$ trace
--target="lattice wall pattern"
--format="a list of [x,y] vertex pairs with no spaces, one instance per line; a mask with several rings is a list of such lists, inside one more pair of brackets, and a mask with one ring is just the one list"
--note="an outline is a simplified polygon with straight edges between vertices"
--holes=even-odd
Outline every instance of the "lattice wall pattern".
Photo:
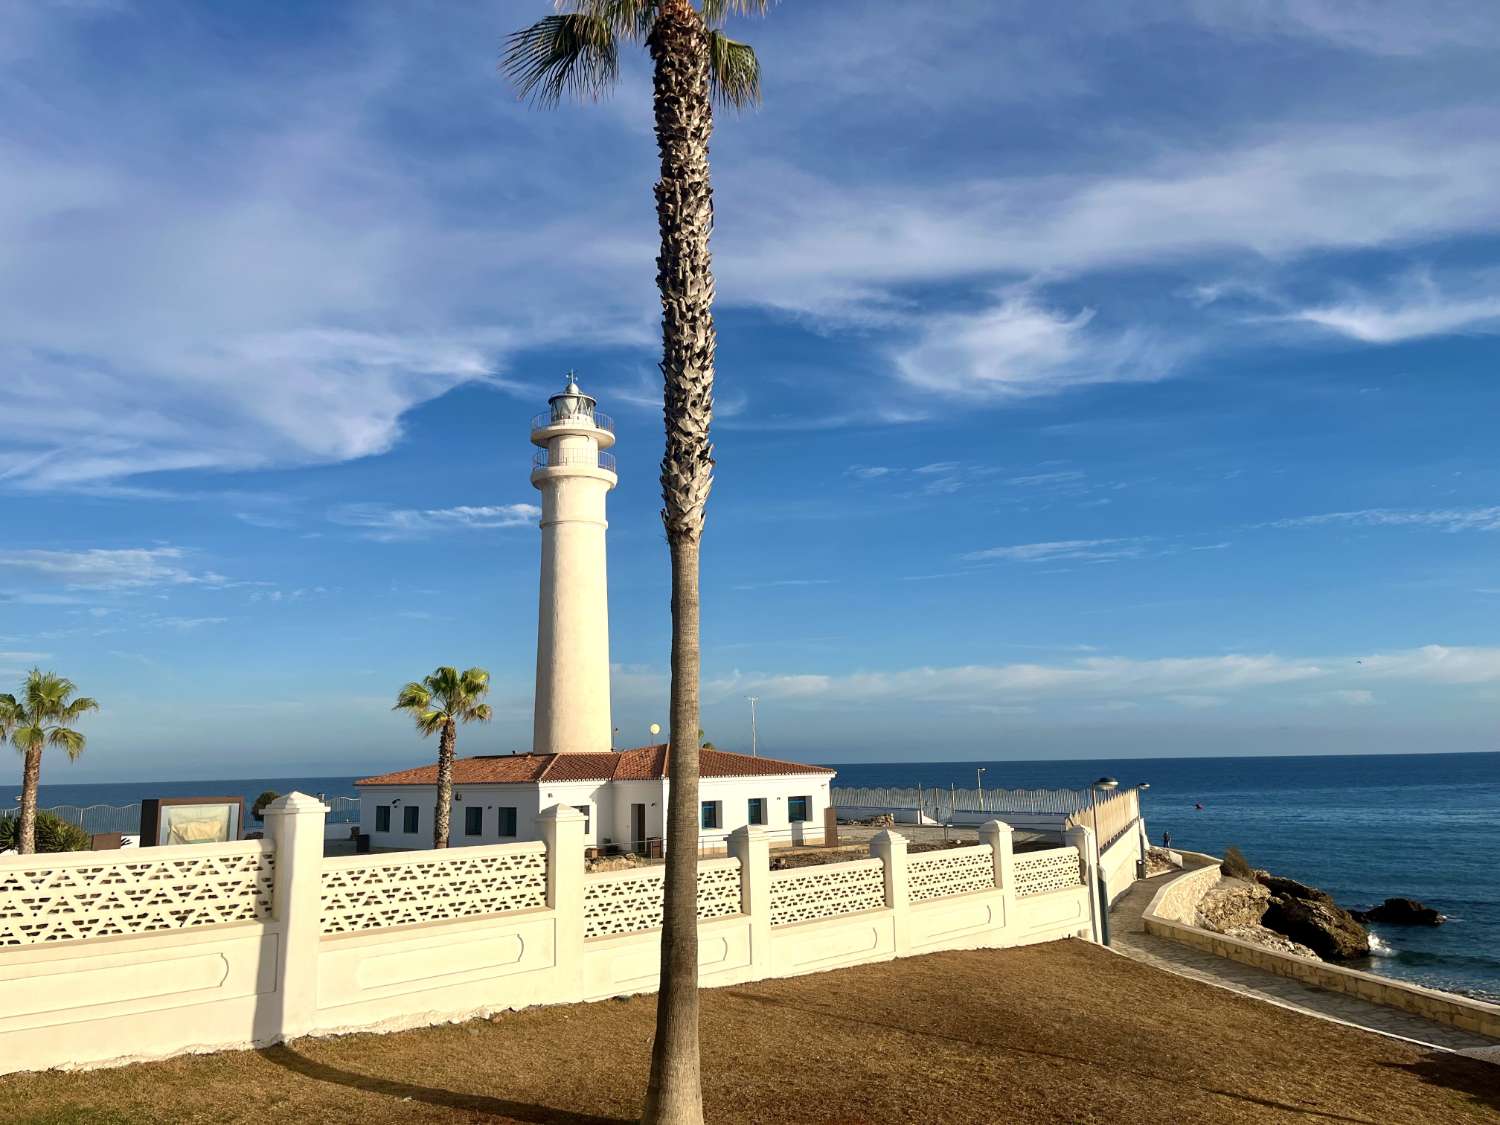
[[546,856],[544,847],[501,845],[495,848],[463,848],[440,853],[424,853],[420,859],[379,857],[349,865],[325,866],[322,872],[322,933],[333,934],[541,907],[546,906]]
[[1061,848],[1042,852],[1024,853],[1015,855],[1016,893],[1018,897],[1026,897],[1081,885],[1082,879],[1079,853],[1074,848]]
[[48,864],[49,856],[26,857],[30,863],[0,863],[0,947],[208,926],[233,922],[270,920],[275,857],[269,845],[248,847],[235,843],[233,852],[221,853],[208,846],[184,857],[176,847],[166,857],[151,857],[149,852],[129,852],[129,860],[113,857],[83,864]]
[[984,890],[995,890],[994,852],[989,845],[980,845],[915,855],[908,861],[908,878],[909,900],[915,902]]
[[772,872],[770,892],[772,925],[777,926],[885,907],[884,864],[879,858],[776,872]]
[[[585,939],[661,928],[662,919],[664,867],[653,867],[625,873],[602,873],[586,877],[584,894]],[[700,920],[740,914],[741,908],[740,862],[732,859],[700,861],[698,869],[697,915]]]
[[[611,935],[661,929],[661,884],[666,876],[665,867],[647,867],[642,870],[617,873],[590,874],[583,882],[583,938],[607,938]],[[739,912],[739,859],[700,859],[697,863],[697,914],[700,918],[722,918]]]

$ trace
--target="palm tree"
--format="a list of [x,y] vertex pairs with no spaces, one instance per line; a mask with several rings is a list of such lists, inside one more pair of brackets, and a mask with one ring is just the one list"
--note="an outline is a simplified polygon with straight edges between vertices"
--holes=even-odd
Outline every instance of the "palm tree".
[[8,728],[13,746],[24,755],[23,780],[19,829],[18,854],[34,854],[38,790],[42,750],[48,745],[64,748],[70,759],[76,759],[85,749],[86,737],[71,726],[85,713],[98,710],[98,703],[90,697],[74,697],[77,688],[73,682],[52,672],[44,673],[35,667],[28,675],[19,702],[14,695],[0,694],[0,738]]
[[393,710],[404,711],[413,717],[418,730],[425,737],[440,732],[434,825],[434,848],[446,848],[449,842],[453,768],[457,724],[474,721],[487,722],[493,717],[490,706],[482,701],[489,689],[489,673],[481,668],[472,668],[460,673],[453,667],[441,666],[420,682],[410,682],[401,689]]
[[650,0],[559,0],[560,11],[509,37],[504,63],[523,97],[554,106],[565,94],[590,100],[606,93],[617,79],[619,43],[645,43],[653,63],[653,105],[661,174],[655,189],[660,239],[657,280],[662,304],[665,447],[662,468],[663,513],[672,569],[672,623],[669,758],[670,780],[660,986],[650,1080],[644,1114],[646,1122],[695,1123],[702,1122],[697,983],[697,888],[699,676],[699,552],[714,462],[709,438],[716,338],[711,309],[715,291],[709,251],[713,215],[708,156],[713,100],[738,109],[759,101],[759,65],[753,50],[718,30],[729,14],[764,14],[769,0]]

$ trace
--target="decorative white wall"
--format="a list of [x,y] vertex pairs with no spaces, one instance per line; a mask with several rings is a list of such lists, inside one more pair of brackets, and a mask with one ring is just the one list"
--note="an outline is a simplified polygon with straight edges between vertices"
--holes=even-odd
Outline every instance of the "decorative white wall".
[[[0,858],[0,1072],[118,1063],[188,1052],[268,1044],[301,1035],[420,1026],[536,1004],[575,1002],[655,989],[658,974],[662,868],[585,875],[583,816],[565,804],[549,808],[538,818],[542,841],[331,859],[322,856],[324,805],[295,792],[268,809],[266,841],[118,853]],[[981,827],[981,845],[908,857],[905,838],[884,832],[872,842],[870,860],[772,872],[768,832],[744,826],[731,835],[729,858],[699,861],[700,975],[705,987],[804,973],[942,949],[1001,947],[1073,936],[1097,939],[1088,833],[1077,829],[1069,847],[1016,855],[1008,826],[992,821]]]

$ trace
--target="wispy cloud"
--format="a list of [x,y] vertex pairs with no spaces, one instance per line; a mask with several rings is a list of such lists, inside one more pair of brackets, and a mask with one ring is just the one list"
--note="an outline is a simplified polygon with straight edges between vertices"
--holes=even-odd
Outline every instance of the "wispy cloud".
[[152,623],[161,627],[168,628],[183,632],[193,631],[207,626],[223,624],[230,619],[220,616],[187,617],[181,616],[170,616],[155,619]]
[[415,539],[455,530],[508,528],[534,525],[542,511],[534,504],[522,503],[494,506],[459,506],[441,509],[404,509],[369,503],[343,505],[330,511],[327,516],[332,523],[363,529],[364,537],[380,541]]
[[1424,510],[1368,509],[1323,513],[1277,520],[1260,526],[1279,528],[1294,528],[1341,524],[1365,527],[1427,527],[1449,532],[1500,530],[1500,506]]
[[996,547],[967,553],[960,557],[966,561],[981,561],[996,560],[1033,563],[1073,560],[1104,562],[1138,558],[1145,554],[1145,538],[1108,538],[1104,539],[1054,541]]
[[230,584],[230,579],[211,571],[196,572],[183,565],[188,553],[177,546],[127,549],[90,549],[79,551],[29,549],[0,551],[0,567],[59,581],[71,587],[91,587],[103,589],[122,589],[164,585],[193,585],[222,586]]
[[889,475],[897,471],[891,467],[881,466],[869,466],[857,465],[848,467],[846,474],[860,480],[875,480]]
[[1338,302],[1306,307],[1291,313],[1286,319],[1313,325],[1365,343],[1390,344],[1436,336],[1456,334],[1500,333],[1500,273],[1491,272],[1464,279],[1446,291],[1425,269],[1405,276],[1381,296],[1361,292]]
[[736,585],[734,589],[743,591],[760,589],[784,587],[798,587],[828,585],[834,582],[830,579],[794,578]]

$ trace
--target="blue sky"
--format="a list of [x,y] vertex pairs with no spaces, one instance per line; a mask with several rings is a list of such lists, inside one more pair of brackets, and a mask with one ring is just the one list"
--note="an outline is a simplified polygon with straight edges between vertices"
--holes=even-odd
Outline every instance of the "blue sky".
[[[1500,701],[1500,472],[1495,463],[1500,315],[1500,15],[1486,3],[1154,3],[788,4],[734,30],[760,49],[767,102],[758,113],[720,119],[714,141],[720,333],[718,471],[704,553],[704,727],[722,747],[749,743],[747,694],[761,698],[762,751],[830,761],[1494,749]],[[491,669],[496,722],[461,735],[461,753],[525,749],[529,739],[538,550],[525,423],[571,366],[618,421],[621,480],[609,503],[615,719],[628,746],[664,717],[668,578],[655,475],[660,453],[649,82],[636,52],[613,99],[547,113],[521,106],[495,70],[503,34],[548,11],[546,4],[179,5],[99,1],[0,8],[0,352],[6,424],[0,434],[0,682],[37,663],[66,673],[102,702],[83,761],[48,767],[48,781],[357,772],[422,759],[430,750],[387,708],[399,684],[445,662]]]

